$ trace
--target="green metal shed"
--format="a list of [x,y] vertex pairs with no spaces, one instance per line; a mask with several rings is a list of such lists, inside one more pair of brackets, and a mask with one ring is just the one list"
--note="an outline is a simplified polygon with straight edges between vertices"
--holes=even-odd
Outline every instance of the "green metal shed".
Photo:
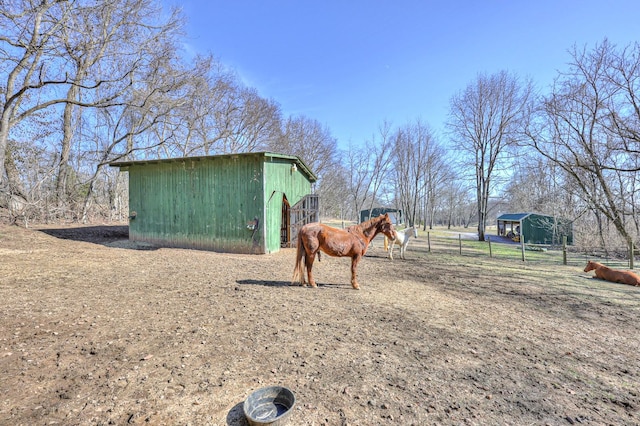
[[498,235],[504,236],[510,233],[517,235],[524,235],[524,243],[535,244],[561,244],[564,236],[567,236],[567,244],[573,244],[572,223],[568,220],[557,218],[552,216],[533,213],[510,213],[500,215],[497,219],[497,223]]
[[381,207],[374,207],[376,208],[361,210],[360,213],[360,221],[361,223],[378,216],[382,214],[389,213],[393,224],[395,225],[399,224],[403,222],[402,211],[398,209]]
[[129,206],[130,212],[129,239],[162,246],[201,249],[223,252],[262,254],[276,252],[282,247],[291,246],[297,230],[302,224],[319,220],[318,197],[311,193],[316,177],[299,157],[267,152],[177,158],[143,161],[117,161],[109,164],[129,173]]

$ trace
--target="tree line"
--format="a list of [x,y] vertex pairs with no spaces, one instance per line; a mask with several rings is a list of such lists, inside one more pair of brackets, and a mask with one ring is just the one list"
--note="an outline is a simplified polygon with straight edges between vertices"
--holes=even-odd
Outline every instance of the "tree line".
[[481,75],[451,98],[449,118],[443,134],[436,134],[427,122],[420,119],[398,125],[382,122],[370,138],[341,150],[328,127],[305,115],[285,116],[276,100],[263,98],[256,90],[243,84],[237,74],[210,54],[187,59],[181,49],[185,19],[178,8],[166,12],[155,0],[4,0],[0,9],[0,206],[8,220],[51,221],[84,221],[126,218],[126,182],[108,163],[118,159],[147,159],[262,151],[298,155],[319,177],[315,190],[321,197],[322,215],[356,221],[361,210],[381,205],[402,209],[408,224],[462,226],[476,226],[481,240],[499,211],[534,211],[573,220],[577,241],[603,246],[634,242],[640,232],[637,176],[640,107],[636,92],[640,74],[639,45],[619,47],[606,40],[595,46],[570,48],[568,69],[558,74],[552,86],[541,91],[532,82],[507,71]]
[[337,166],[337,143],[326,126],[311,118],[303,116],[284,117],[277,102],[260,96],[254,88],[245,86],[234,72],[212,56],[197,56],[188,64],[181,49],[185,19],[179,10],[163,11],[159,2],[150,0],[12,0],[1,4],[0,18],[0,205],[13,217],[21,216],[36,221],[76,220],[83,221],[120,214],[122,183],[117,173],[105,166],[117,159],[146,159],[234,153],[266,150],[299,155],[312,169],[327,175],[322,184],[328,186]]

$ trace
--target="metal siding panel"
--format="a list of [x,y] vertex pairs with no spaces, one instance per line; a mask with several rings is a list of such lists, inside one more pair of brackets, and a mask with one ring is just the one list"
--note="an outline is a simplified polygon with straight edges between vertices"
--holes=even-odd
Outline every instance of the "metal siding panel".
[[523,232],[525,236],[525,242],[536,244],[550,244],[552,239],[552,232],[550,228],[552,224],[552,218],[547,216],[543,216],[535,214],[532,214],[523,219]]
[[266,221],[267,225],[266,230],[266,248],[268,253],[279,251],[280,247],[280,233],[283,195],[285,195],[292,206],[305,196],[311,193],[311,183],[304,173],[300,170],[292,171],[293,161],[276,158],[270,158],[265,164],[265,190],[266,204],[265,208],[267,213]]
[[138,216],[131,221],[130,231],[131,239],[169,246],[206,249],[217,251],[245,253],[265,253],[264,240],[261,232],[254,233],[247,229],[247,222],[263,216],[262,169],[260,157],[226,157],[221,159],[189,160],[139,166],[133,165],[130,169],[130,208],[137,211]]

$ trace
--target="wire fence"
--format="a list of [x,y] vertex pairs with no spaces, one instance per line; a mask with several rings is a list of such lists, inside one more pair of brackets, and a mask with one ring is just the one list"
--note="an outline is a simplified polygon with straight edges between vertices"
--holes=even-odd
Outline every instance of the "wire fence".
[[[640,269],[639,257],[640,249],[633,247],[609,247],[606,251],[601,247],[592,247],[565,245],[524,244],[520,242],[516,242],[509,238],[496,235],[486,235],[486,241],[478,241],[477,232],[460,232],[456,230],[437,230],[433,232],[420,230],[418,239],[411,238],[407,251],[425,255],[432,253],[437,253],[477,258],[483,256],[517,262],[525,262],[554,265],[564,265],[584,267],[589,260],[599,262],[614,268],[634,269],[636,265]],[[329,222],[329,225],[341,228],[354,223]]]
[[486,241],[477,241],[477,234],[456,233],[452,232],[446,235],[441,233],[421,232],[417,240],[412,239],[407,251],[415,251],[422,254],[435,253],[474,257],[485,256],[492,258],[521,262],[530,262],[560,265],[585,266],[588,260],[600,262],[612,267],[633,269],[637,262],[638,251],[629,247],[620,247],[610,248],[606,251],[599,247],[578,247],[567,245],[553,245],[525,244],[513,241],[507,238],[498,236],[487,236]]

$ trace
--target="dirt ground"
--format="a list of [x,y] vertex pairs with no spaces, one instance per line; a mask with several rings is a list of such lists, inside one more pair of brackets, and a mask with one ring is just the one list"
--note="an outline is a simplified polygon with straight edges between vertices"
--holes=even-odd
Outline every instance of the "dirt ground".
[[289,425],[574,425],[640,425],[640,288],[595,280],[575,266],[541,265],[429,253],[422,238],[410,242],[406,261],[386,259],[381,240],[376,239],[358,269],[361,291],[352,290],[349,281],[349,259],[323,257],[314,269],[319,289],[290,286],[294,260],[294,248],[270,255],[240,255],[136,245],[127,241],[127,227],[110,226],[25,228],[0,225],[0,425],[246,425],[241,405],[251,392],[266,385],[284,385],[295,393],[297,400]]

